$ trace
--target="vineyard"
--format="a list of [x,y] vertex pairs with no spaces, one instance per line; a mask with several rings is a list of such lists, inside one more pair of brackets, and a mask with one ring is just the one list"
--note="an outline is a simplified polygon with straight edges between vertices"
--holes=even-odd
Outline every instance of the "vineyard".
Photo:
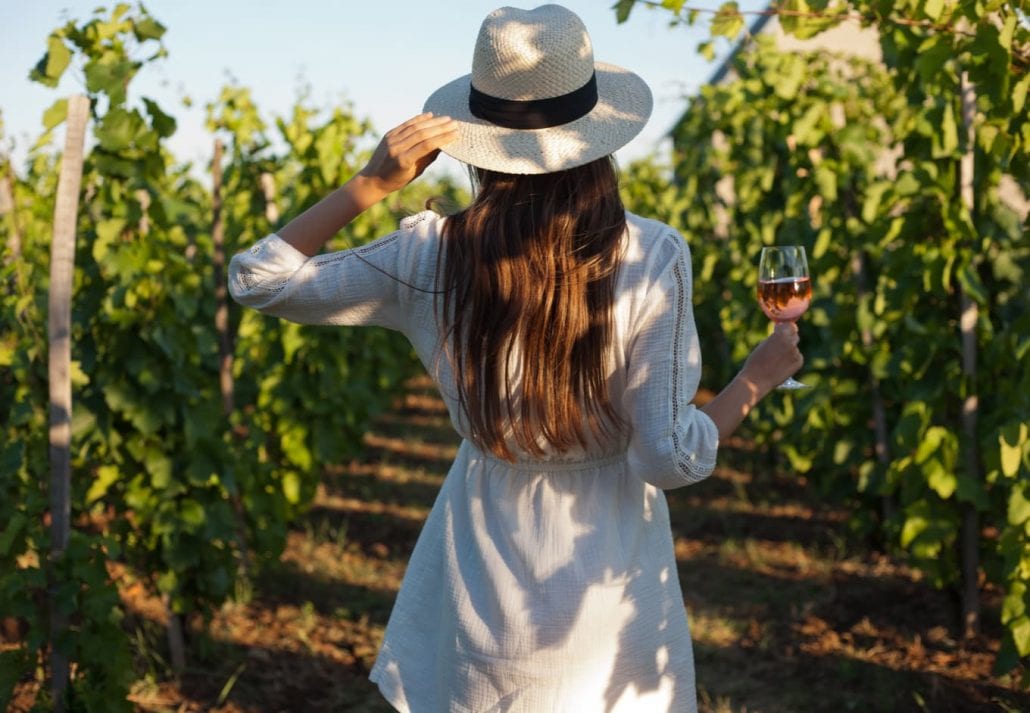
[[[206,106],[212,159],[205,167],[184,166],[165,146],[176,130],[174,111],[134,92],[133,79],[163,58],[165,27],[142,7],[121,6],[64,24],[44,39],[31,79],[53,88],[67,71],[80,75],[86,96],[55,97],[25,167],[0,158],[0,701],[16,710],[284,710],[387,710],[364,681],[405,561],[454,445],[408,343],[391,331],[301,327],[241,309],[229,300],[224,280],[227,258],[305,210],[363,167],[376,131],[349,107],[318,107],[303,96],[283,115],[256,107],[247,88],[231,83]],[[760,36],[735,55],[732,79],[700,90],[673,131],[672,164],[638,160],[622,170],[626,207],[676,226],[692,245],[695,307],[709,391],[724,385],[769,327],[755,301],[757,255],[764,244],[805,244],[813,276],[813,305],[801,323],[807,392],[770,395],[732,446],[710,492],[670,493],[687,604],[695,620],[702,707],[713,710],[816,710],[804,686],[838,687],[870,710],[1015,710],[1030,705],[1030,297],[1026,213],[1005,199],[1002,184],[1030,187],[1030,23],[1023,3],[886,0],[841,4],[789,0],[776,6],[784,31],[804,38],[855,17],[879,30],[885,61],[877,64],[820,53],[783,52]],[[329,247],[340,250],[385,234],[426,205],[457,206],[469,200],[465,188],[442,178],[418,182],[361,215]],[[327,662],[321,667],[290,657],[312,689],[342,675],[348,686],[323,699],[281,681],[291,673],[270,664],[277,646],[253,634],[263,657],[224,651],[221,634],[265,627]],[[855,640],[877,641],[857,670],[821,668],[835,625]],[[649,9],[689,24],[706,15],[679,2],[620,1],[612,21]],[[729,2],[713,13],[712,39],[740,37],[747,19]],[[792,604],[769,594],[748,568],[791,581]],[[793,675],[800,683],[779,703],[764,690]],[[704,572],[738,583],[704,597]],[[743,667],[747,672],[736,688],[709,682]],[[744,664],[751,656],[786,657],[783,667]],[[864,680],[901,692],[867,694]],[[806,679],[801,654],[819,663]]]

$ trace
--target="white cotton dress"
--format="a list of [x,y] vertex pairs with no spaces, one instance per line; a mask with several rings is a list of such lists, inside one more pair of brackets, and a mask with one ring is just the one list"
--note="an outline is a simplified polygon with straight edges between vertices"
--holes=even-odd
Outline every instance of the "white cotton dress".
[[687,242],[667,225],[629,214],[615,293],[615,344],[609,366],[609,394],[629,426],[625,435],[561,457],[504,462],[472,445],[455,397],[455,385],[448,358],[440,358],[441,341],[433,293],[442,217],[428,211],[404,220],[400,230],[363,247],[309,258],[272,234],[232,259],[229,288],[238,302],[293,321],[312,324],[381,325],[404,332],[438,385],[458,434],[465,436],[413,552],[370,677],[393,706],[404,713],[686,713],[697,711],[692,646],[677,570],[664,491],[703,480],[714,469],[718,438],[715,423],[691,404],[700,376],[700,356],[691,303],[691,267]]

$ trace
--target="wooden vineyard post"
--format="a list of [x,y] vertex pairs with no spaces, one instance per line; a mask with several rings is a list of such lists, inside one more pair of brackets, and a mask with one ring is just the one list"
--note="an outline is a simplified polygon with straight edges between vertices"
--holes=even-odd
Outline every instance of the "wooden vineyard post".
[[51,687],[55,711],[62,713],[66,707],[66,697],[70,668],[67,654],[59,645],[66,634],[67,620],[57,594],[59,581],[55,571],[62,559],[69,542],[70,532],[71,426],[72,398],[70,374],[71,350],[71,304],[78,205],[84,158],[84,137],[91,103],[86,96],[78,95],[68,98],[65,145],[60,170],[55,207],[51,255],[48,303],[49,377],[49,425],[51,548],[49,568],[50,642],[51,648]]
[[269,172],[263,172],[260,177],[260,184],[265,202],[265,218],[273,229],[279,221],[279,213],[276,201],[276,189],[274,176]]
[[222,172],[223,144],[217,137],[214,144],[214,156],[212,166],[213,188],[212,187],[213,205],[212,239],[214,252],[213,259],[216,305],[215,324],[219,340],[219,380],[224,412],[227,416],[232,413],[234,407],[233,354],[232,338],[229,332],[228,307],[228,297],[225,270],[224,223],[222,200]]
[[[868,371],[868,380],[871,392],[874,433],[874,453],[879,464],[885,471],[890,462],[890,449],[887,426],[886,411],[878,380],[870,364]],[[857,248],[851,257],[851,267],[859,298],[864,298],[868,293],[865,255],[863,250]],[[881,516],[884,522],[888,521],[894,514],[896,508],[894,497],[886,493],[881,500]],[[872,330],[866,327],[861,329],[861,339],[865,349],[871,349],[873,342]]]
[[167,635],[172,669],[177,675],[185,669],[185,644],[181,617],[173,610],[169,595],[164,595],[162,599],[167,615],[166,631]]
[[[977,369],[977,342],[978,304],[960,284],[961,304],[960,324],[962,351],[962,366],[968,389],[962,405],[962,422],[965,439],[964,462],[967,477],[979,481],[979,456],[977,444],[978,400],[976,385]],[[961,599],[963,638],[970,639],[978,633],[980,626],[979,575],[979,519],[975,503],[964,503],[960,540],[960,563],[962,578],[962,594]],[[960,76],[960,87],[963,127],[965,131],[966,149],[960,161],[960,198],[972,219],[974,212],[974,168],[976,92],[968,77],[968,73],[964,70]]]
[[15,263],[20,259],[22,248],[22,238],[21,231],[16,210],[14,186],[12,175],[12,168],[9,160],[5,156],[3,174],[0,178],[0,215],[10,214],[6,261],[10,263]]
[[[226,281],[225,226],[222,195],[223,187],[222,164],[224,149],[221,139],[215,137],[212,167],[212,227],[213,261],[216,305],[215,324],[219,342],[219,375],[224,417],[230,421],[234,408],[234,378],[233,374],[234,346],[229,321],[229,299]],[[246,540],[244,507],[237,489],[230,489],[230,501],[233,509],[235,535],[240,554],[240,563],[244,577],[250,577],[250,560]]]

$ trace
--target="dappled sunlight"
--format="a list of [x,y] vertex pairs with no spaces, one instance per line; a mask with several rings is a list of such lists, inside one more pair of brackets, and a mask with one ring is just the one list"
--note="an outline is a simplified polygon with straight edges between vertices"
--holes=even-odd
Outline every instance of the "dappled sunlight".
[[373,551],[367,554],[359,548],[348,545],[345,537],[342,545],[332,542],[315,542],[308,536],[295,532],[289,535],[287,548],[281,557],[281,562],[293,565],[297,571],[316,576],[325,586],[327,595],[331,595],[331,587],[335,584],[359,586],[378,592],[396,594],[405,568],[405,560],[391,558],[387,546],[371,547]]
[[[702,710],[733,710],[730,701],[748,701],[748,710],[815,710],[819,705],[812,693],[830,688],[870,702],[870,691],[882,690],[880,710],[896,710],[899,699],[894,691],[914,691],[929,701],[951,700],[956,711],[983,710],[987,696],[1013,696],[997,682],[988,682],[998,642],[985,637],[961,646],[950,630],[952,607],[945,594],[934,590],[920,573],[883,554],[850,554],[846,511],[818,500],[809,488],[795,488],[797,475],[759,475],[721,466],[707,485],[709,496],[699,490],[671,496],[676,554],[695,647]],[[794,682],[773,696],[769,687],[782,679]],[[728,460],[754,457],[747,452],[736,451]],[[731,679],[724,678],[727,670],[740,672]]]
[[957,680],[978,681],[982,678],[976,673],[977,669],[990,667],[997,652],[993,648],[981,651],[967,651],[960,649],[955,641],[950,639],[943,627],[932,629],[924,635],[902,632],[891,628],[875,625],[866,618],[844,631],[819,616],[809,616],[804,621],[794,624],[794,630],[800,640],[798,651],[810,656],[823,657],[828,656],[845,657],[898,671],[931,672]]
[[448,462],[454,458],[457,453],[457,446],[444,446],[420,442],[398,437],[388,437],[370,433],[365,435],[363,442],[368,446],[397,457],[429,461],[439,461]]
[[376,515],[384,515],[394,518],[420,524],[425,520],[430,510],[426,507],[406,506],[389,503],[370,501],[354,498],[342,497],[328,494],[324,486],[320,486],[313,506],[343,514],[356,513]]
[[[325,471],[327,478],[331,479],[342,478],[366,478],[380,483],[394,486],[415,484],[437,487],[443,484],[444,476],[424,470],[404,465],[395,465],[388,463],[369,463],[355,460],[343,465],[327,467]],[[326,489],[324,482],[319,488]]]
[[[1016,695],[988,677],[998,640],[985,637],[963,647],[948,629],[950,604],[917,573],[884,555],[852,555],[828,533],[844,527],[840,512],[788,487],[790,478],[770,478],[723,466],[705,484],[669,494],[678,570],[656,569],[653,582],[642,580],[632,562],[581,572],[590,580],[581,597],[552,602],[571,621],[596,621],[596,651],[605,661],[582,661],[584,699],[604,693],[597,709],[617,713],[619,703],[636,695],[665,699],[668,683],[658,675],[673,664],[664,646],[642,655],[619,640],[625,630],[639,625],[644,591],[680,579],[684,604],[650,621],[660,631],[688,611],[698,680],[699,713],[817,710],[827,701],[854,700],[871,710],[907,710],[896,692],[920,692],[932,706],[946,700],[962,713],[989,709],[988,699],[1011,700]],[[205,643],[208,659],[195,659],[181,680],[139,680],[131,698],[139,711],[262,713],[284,710],[347,710],[387,713],[391,710],[367,676],[381,643],[415,537],[439,489],[443,474],[423,467],[424,460],[395,458],[391,451],[375,450],[352,462],[329,467],[307,519],[288,533],[284,553],[258,580],[250,594],[215,611]],[[528,551],[524,554],[534,597],[587,564],[582,552],[604,535],[595,516],[572,509],[565,511],[581,528],[548,559]],[[150,643],[139,651],[160,660],[166,619],[165,606],[121,565],[109,571],[120,588],[126,612]],[[430,401],[408,410],[404,400],[384,425],[390,432],[407,431],[409,441],[425,443],[427,425],[412,425],[404,419],[433,411]],[[565,641],[562,627],[545,629],[527,609],[520,631],[546,652],[559,650]],[[637,672],[630,682],[606,690],[608,671],[629,665]],[[530,528],[546,528],[547,522],[518,522],[529,542]],[[517,485],[530,493],[535,486],[530,476]],[[635,581],[627,594],[616,584]],[[230,691],[221,705],[215,703],[225,688]],[[648,500],[640,509],[652,511],[656,504]]]

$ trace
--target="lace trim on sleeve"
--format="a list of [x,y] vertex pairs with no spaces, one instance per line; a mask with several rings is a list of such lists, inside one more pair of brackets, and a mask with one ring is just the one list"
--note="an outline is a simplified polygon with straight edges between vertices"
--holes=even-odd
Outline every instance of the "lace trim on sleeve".
[[687,292],[685,278],[681,264],[678,259],[672,271],[676,282],[675,326],[672,371],[672,438],[677,467],[687,483],[695,483],[709,476],[714,468],[716,462],[715,458],[698,458],[697,453],[687,450],[681,441],[678,429],[681,399],[681,385],[680,381],[681,363],[684,357],[684,343],[688,335],[684,334]]

